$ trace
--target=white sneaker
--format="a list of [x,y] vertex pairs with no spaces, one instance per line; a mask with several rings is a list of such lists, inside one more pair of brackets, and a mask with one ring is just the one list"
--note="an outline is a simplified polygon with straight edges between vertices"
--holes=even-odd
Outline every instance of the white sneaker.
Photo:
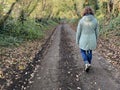
[[91,66],[90,64],[85,64],[85,71],[88,72]]
[[91,66],[91,64],[88,64],[89,69]]

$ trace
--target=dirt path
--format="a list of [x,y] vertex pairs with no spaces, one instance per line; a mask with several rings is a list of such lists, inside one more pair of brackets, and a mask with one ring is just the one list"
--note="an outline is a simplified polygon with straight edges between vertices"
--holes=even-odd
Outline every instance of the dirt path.
[[83,68],[83,64],[84,65],[80,55],[79,54],[79,49],[77,45],[75,43],[75,31],[71,29],[71,27],[67,24],[63,24],[65,25],[59,25],[54,33],[52,38],[52,42],[45,56],[41,62],[41,64],[38,68],[34,77],[32,80],[33,82],[29,87],[27,90],[120,90],[120,71],[119,71],[113,67],[106,61],[96,52],[93,53],[93,62],[91,71],[88,73],[84,72]]

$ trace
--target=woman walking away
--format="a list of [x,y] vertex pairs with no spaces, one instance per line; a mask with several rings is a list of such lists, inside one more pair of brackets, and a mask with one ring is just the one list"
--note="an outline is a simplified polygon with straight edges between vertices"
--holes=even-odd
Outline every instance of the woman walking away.
[[85,71],[88,72],[91,65],[92,55],[92,50],[96,49],[98,36],[98,22],[96,18],[95,19],[94,14],[92,10],[89,6],[87,6],[84,11],[83,16],[80,20],[77,27],[76,38],[76,43],[79,45],[81,54],[84,61],[85,67]]

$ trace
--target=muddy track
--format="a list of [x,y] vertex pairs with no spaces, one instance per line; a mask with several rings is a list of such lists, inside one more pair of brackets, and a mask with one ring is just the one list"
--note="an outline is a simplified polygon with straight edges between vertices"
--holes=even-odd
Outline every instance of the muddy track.
[[[103,57],[101,57],[95,50],[93,53],[93,59],[92,68],[89,73],[84,72],[84,65],[82,59],[80,55],[79,48],[76,44],[75,41],[75,31],[67,24],[61,24],[63,25],[59,25],[51,36],[47,43],[46,43],[44,48],[40,54],[39,52],[35,59],[34,63],[30,64],[28,69],[27,70],[27,75],[26,72],[23,74],[23,77],[21,77],[19,82],[17,81],[13,84],[11,88],[7,89],[10,90],[56,90],[120,90],[120,71],[114,68],[110,63],[105,61]],[[30,77],[32,76],[31,80],[27,78],[31,78]],[[46,46],[47,44],[47,48]]]
[[34,73],[34,69],[35,70],[37,65],[40,65],[40,62],[43,57],[44,54],[46,53],[47,49],[48,48],[51,41],[51,39],[56,29],[55,27],[52,32],[48,38],[42,46],[41,48],[35,56],[33,60],[33,62],[29,63],[25,70],[21,73],[21,77],[16,80],[14,77],[15,80],[13,80],[13,84],[12,84],[8,87],[5,89],[10,90],[23,90],[27,88],[25,87],[29,84],[29,80],[31,77],[32,73]]
[[61,33],[60,48],[60,54],[59,67],[60,71],[59,78],[60,86],[59,86],[61,90],[75,90],[79,89],[78,90],[82,88],[80,87],[82,87],[78,78],[79,76],[78,77],[79,71],[79,69],[76,64],[76,62],[78,61],[74,60],[73,54],[74,56],[73,52],[74,50],[72,45],[70,44],[71,40],[68,36],[69,33],[66,31],[64,25],[61,27]]

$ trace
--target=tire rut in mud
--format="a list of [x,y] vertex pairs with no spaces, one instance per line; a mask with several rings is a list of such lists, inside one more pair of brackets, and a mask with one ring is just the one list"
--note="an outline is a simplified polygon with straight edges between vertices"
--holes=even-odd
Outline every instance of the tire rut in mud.
[[69,37],[68,39],[68,33],[64,28],[64,26],[62,26],[61,29],[61,33],[60,48],[60,55],[59,68],[60,70],[59,75],[59,79],[58,77],[60,84],[59,86],[60,90],[80,90],[82,89],[79,78],[79,69],[76,64],[77,63],[76,59],[75,61],[73,55],[74,55],[72,51],[73,51],[73,46],[71,45],[70,44],[71,41]]
[[47,51],[47,49],[48,49],[50,45],[49,44],[51,43],[52,39],[52,37],[56,29],[57,28],[54,28],[51,33],[50,35],[42,45],[40,50],[39,50],[37,54],[35,54],[35,57],[34,57],[32,62],[28,63],[28,65],[25,69],[24,71],[23,69],[23,73],[22,71],[20,78],[17,79],[13,78],[16,79],[12,81],[14,82],[4,90],[26,90],[27,86],[28,84],[29,86],[29,80],[34,72],[36,68],[36,66],[41,64],[40,60],[41,62],[41,60],[44,56]]

